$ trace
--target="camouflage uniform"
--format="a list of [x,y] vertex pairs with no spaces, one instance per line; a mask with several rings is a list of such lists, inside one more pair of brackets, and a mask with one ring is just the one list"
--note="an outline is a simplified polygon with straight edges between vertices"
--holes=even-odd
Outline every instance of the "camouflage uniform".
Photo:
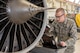
[[[67,45],[67,48],[66,48],[64,53],[73,53],[74,51],[74,45],[76,41],[77,37],[76,38],[77,28],[75,23],[72,19],[66,18],[64,22],[63,23],[59,23],[56,21],[53,22],[51,27],[50,31],[53,35],[53,37],[57,37],[58,38],[58,42],[57,40],[58,44],[60,41],[64,41]],[[59,46],[58,45],[58,47],[59,47]]]

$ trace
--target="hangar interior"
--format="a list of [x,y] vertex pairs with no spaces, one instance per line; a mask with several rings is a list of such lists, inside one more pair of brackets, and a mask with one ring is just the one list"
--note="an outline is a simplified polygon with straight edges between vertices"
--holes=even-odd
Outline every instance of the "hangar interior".
[[[0,0],[0,53],[29,53],[29,51],[30,51],[37,45],[39,41],[45,42],[46,40],[46,42],[52,40],[51,38],[44,36],[43,36],[47,25],[51,23],[48,23],[54,21],[55,17],[55,12],[57,8],[64,8],[66,13],[66,16],[69,18],[74,20],[76,24],[77,28],[77,37],[78,37],[77,41],[75,45],[75,49],[76,49],[74,53],[80,53],[79,49],[80,51],[80,0]],[[52,44],[51,42],[50,45],[44,43],[44,45],[45,47],[50,48]],[[45,39],[45,41],[42,40]],[[48,27],[50,27],[49,25]]]

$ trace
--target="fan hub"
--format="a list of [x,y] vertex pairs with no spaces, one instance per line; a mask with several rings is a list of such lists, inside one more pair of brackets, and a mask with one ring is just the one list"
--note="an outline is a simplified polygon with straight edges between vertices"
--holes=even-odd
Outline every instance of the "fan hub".
[[7,8],[8,15],[10,16],[9,19],[10,21],[16,24],[21,24],[25,22],[31,18],[32,17],[39,12],[38,8],[39,10],[39,7],[27,1],[23,0],[16,0],[18,1],[14,0],[10,2],[9,1]]

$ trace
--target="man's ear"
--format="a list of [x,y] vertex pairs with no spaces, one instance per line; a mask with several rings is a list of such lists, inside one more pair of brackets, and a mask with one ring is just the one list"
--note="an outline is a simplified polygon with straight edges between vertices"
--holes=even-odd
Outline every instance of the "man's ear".
[[68,14],[64,14],[65,18],[67,15]]
[[67,16],[67,14],[64,14],[64,16]]

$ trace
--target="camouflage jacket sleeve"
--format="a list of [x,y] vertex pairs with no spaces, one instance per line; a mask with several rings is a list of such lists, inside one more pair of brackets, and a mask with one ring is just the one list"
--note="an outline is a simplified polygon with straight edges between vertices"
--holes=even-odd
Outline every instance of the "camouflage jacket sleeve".
[[77,39],[76,35],[77,33],[77,28],[75,23],[74,21],[72,25],[71,23],[70,35],[70,38],[66,41],[65,41],[67,45],[67,46],[71,46],[74,45]]
[[55,39],[56,35],[54,27],[54,24],[55,26],[54,22],[53,22],[50,28],[50,32],[49,30],[50,35],[54,37]]

